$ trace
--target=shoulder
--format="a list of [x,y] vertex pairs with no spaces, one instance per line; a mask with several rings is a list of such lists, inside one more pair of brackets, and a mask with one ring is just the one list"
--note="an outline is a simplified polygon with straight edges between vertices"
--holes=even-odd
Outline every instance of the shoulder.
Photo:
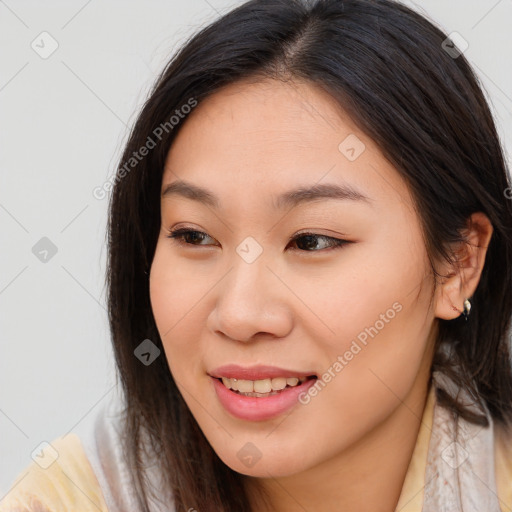
[[71,510],[108,512],[98,481],[85,452],[80,437],[73,432],[40,446],[38,451],[32,454],[33,461],[17,476],[7,494],[0,502],[0,512],[51,512]]

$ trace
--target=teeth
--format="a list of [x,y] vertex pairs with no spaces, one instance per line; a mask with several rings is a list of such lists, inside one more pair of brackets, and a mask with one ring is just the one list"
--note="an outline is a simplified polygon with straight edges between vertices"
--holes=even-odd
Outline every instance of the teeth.
[[[294,387],[306,380],[306,377],[299,378],[295,377],[288,378],[282,377],[252,381],[253,380],[234,379],[230,379],[223,377],[222,380],[224,386],[235,391],[246,394],[267,394],[273,392],[282,390],[287,386]],[[254,397],[258,395],[250,395]]]
[[283,377],[281,378],[275,378],[271,379],[271,383],[272,389],[277,390],[281,390],[285,388],[287,384],[287,379]]
[[268,393],[272,391],[271,379],[263,379],[265,380],[249,381],[244,381],[248,383],[247,387],[253,387],[253,389],[249,389],[246,391],[250,392],[253,391],[259,393]]
[[261,392],[261,391],[253,389],[253,383],[252,381],[244,380],[238,380],[237,383],[237,388],[239,392],[246,393],[256,391]]

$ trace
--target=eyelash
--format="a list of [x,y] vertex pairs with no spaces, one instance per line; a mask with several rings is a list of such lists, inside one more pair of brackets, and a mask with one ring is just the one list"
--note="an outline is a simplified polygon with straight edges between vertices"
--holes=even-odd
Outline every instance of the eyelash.
[[[310,232],[304,232],[292,237],[288,242],[294,242],[302,238],[309,236],[330,240],[331,246],[320,250],[306,250],[296,249],[305,252],[317,252],[338,249],[352,242],[347,240],[340,239]],[[180,228],[175,230],[169,230],[166,237],[173,240],[173,241],[182,246],[200,246],[203,244],[197,244],[189,243],[184,240],[185,235],[192,233],[208,236],[210,236],[203,232],[186,228]]]

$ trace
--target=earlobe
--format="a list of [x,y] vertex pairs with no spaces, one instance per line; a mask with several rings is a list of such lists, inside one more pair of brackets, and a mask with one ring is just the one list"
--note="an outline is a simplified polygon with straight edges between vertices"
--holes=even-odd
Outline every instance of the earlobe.
[[462,290],[462,281],[460,273],[454,273],[448,276],[443,277],[436,290],[437,297],[435,311],[435,317],[446,320],[451,320],[459,317],[462,312],[461,302]]
[[467,227],[463,234],[467,242],[460,243],[454,251],[455,261],[451,264],[446,264],[443,269],[445,273],[436,291],[436,299],[435,316],[440,319],[451,320],[456,318],[463,314],[467,319],[471,305],[470,299],[477,288],[484,266],[487,249],[489,245],[493,231],[492,223],[483,212],[475,212],[469,217]]

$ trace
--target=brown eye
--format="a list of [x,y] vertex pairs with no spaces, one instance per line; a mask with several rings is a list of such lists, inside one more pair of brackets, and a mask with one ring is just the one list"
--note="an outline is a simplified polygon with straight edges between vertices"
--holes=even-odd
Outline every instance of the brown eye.
[[[350,242],[344,240],[322,235],[311,233],[301,233],[290,240],[301,250],[309,252],[318,252],[319,250],[332,249],[342,246]],[[318,244],[318,240],[322,240],[327,241],[327,244],[323,243]],[[317,248],[320,244],[320,249]]]
[[178,244],[199,245],[209,245],[200,243],[207,238],[212,238],[205,233],[200,231],[181,228],[182,229],[173,230],[169,231],[167,237],[176,240]]

